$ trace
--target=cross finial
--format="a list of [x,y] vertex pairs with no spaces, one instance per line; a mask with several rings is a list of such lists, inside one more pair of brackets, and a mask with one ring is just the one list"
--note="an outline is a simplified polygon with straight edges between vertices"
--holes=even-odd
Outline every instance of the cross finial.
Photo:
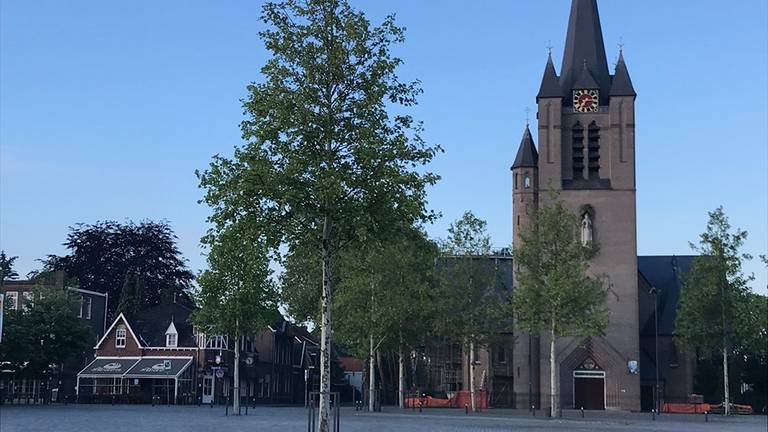
[[526,118],[526,127],[530,126],[529,125],[529,118],[530,108],[528,107],[525,108]]
[[548,40],[548,45],[546,47],[548,51],[548,55],[551,56],[552,52],[552,48],[553,48],[551,41],[552,40]]
[[623,37],[620,37],[618,45],[620,54],[623,53],[623,49],[624,45],[623,41]]

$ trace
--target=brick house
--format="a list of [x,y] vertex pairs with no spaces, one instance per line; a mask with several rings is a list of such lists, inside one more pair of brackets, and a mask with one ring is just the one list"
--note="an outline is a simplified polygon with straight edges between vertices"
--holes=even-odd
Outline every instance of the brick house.
[[[91,337],[96,341],[103,336],[106,325],[108,303],[109,299],[107,294],[82,289],[65,285],[65,272],[56,272],[50,277],[31,280],[7,280],[2,283],[0,290],[5,296],[6,307],[20,311],[29,307],[34,301],[34,291],[39,288],[50,289],[66,289],[80,301],[77,311],[78,318],[91,329]],[[13,402],[30,401],[37,401],[49,398],[62,400],[74,396],[75,392],[76,373],[93,359],[93,351],[89,349],[79,355],[66,361],[56,369],[56,373],[52,375],[51,380],[42,382],[38,379],[25,376],[21,373],[3,368],[0,372],[0,403],[4,400]]]
[[95,346],[96,358],[78,373],[78,400],[82,402],[107,402],[181,404],[220,404],[230,402],[233,393],[234,343],[240,343],[240,380],[241,398],[252,403],[299,403],[303,400],[305,371],[309,366],[309,345],[317,345],[305,331],[284,321],[274,325],[257,335],[243,337],[237,342],[225,335],[208,335],[195,328],[189,320],[193,310],[179,303],[158,305],[135,314],[119,314]]

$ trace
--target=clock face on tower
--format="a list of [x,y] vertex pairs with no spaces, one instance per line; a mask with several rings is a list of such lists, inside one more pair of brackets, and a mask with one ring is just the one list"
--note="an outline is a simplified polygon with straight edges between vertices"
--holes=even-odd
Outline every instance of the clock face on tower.
[[599,105],[599,94],[597,90],[573,90],[573,107],[575,112],[597,112]]

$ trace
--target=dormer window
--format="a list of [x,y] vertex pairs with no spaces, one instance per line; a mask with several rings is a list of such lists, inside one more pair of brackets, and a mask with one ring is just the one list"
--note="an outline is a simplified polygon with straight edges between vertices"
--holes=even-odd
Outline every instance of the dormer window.
[[126,327],[123,325],[121,325],[117,327],[115,335],[115,344],[116,348],[125,348],[126,344]]
[[178,347],[178,333],[175,326],[172,321],[166,331],[166,347]]

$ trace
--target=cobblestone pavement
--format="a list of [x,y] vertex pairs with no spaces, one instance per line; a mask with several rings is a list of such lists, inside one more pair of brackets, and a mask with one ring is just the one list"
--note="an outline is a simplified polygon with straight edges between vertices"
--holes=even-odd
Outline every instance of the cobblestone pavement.
[[[526,411],[492,410],[468,416],[462,410],[434,409],[421,413],[387,407],[382,413],[361,413],[345,407],[341,411],[341,432],[416,432],[447,431],[452,432],[541,431],[560,430],[572,432],[601,431],[690,431],[694,432],[755,431],[765,432],[768,428],[766,416],[747,416],[728,418],[712,415],[706,423],[703,415],[663,415],[654,421],[649,414],[609,412],[588,412],[583,420],[577,411],[564,412],[564,419],[550,420],[540,416],[534,418]],[[296,407],[260,407],[249,410],[248,416],[225,416],[223,407],[172,407],[88,405],[65,406],[0,406],[0,432],[36,432],[40,431],[79,432],[97,431],[112,432],[135,431],[148,432],[209,431],[232,432],[258,431],[307,432],[307,410]]]

